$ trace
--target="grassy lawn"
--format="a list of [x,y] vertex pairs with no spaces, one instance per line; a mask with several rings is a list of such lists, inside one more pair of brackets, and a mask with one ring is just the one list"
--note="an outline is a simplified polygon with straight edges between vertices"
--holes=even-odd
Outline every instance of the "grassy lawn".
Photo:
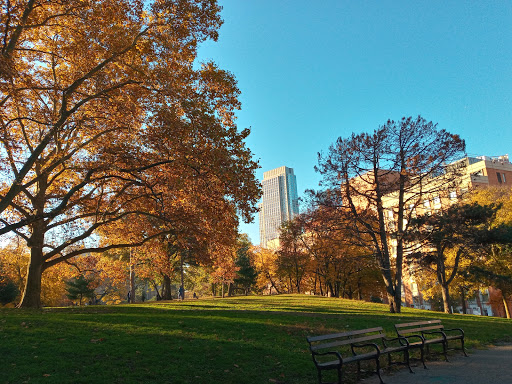
[[465,315],[446,315],[441,313],[404,308],[402,314],[390,315],[387,305],[312,296],[285,295],[268,297],[244,297],[133,305],[50,308],[39,311],[0,309],[0,384],[43,383],[272,383],[306,384],[316,382],[316,372],[307,347],[306,336],[382,325],[391,337],[394,323],[439,317],[447,327],[460,327],[465,330],[468,349],[485,347],[499,341],[512,341],[512,322],[506,319]]

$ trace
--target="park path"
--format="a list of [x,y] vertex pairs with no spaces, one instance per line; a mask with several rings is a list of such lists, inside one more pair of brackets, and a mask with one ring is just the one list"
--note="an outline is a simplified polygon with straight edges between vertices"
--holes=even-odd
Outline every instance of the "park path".
[[[427,367],[430,369],[425,370],[419,364],[413,367],[415,374],[410,374],[405,368],[390,374],[385,371],[383,375],[383,379],[386,384],[512,384],[512,344],[501,345],[485,350],[471,350],[468,359],[462,355],[449,355],[449,362],[441,361],[427,361]],[[378,377],[375,375],[359,382],[366,384],[379,384]]]

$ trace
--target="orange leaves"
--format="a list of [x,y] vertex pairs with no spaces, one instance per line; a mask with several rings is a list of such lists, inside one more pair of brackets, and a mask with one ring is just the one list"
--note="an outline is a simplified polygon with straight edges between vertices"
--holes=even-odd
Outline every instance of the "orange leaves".
[[[43,2],[32,9],[24,8],[26,4],[11,3],[9,20],[4,18],[0,37],[10,48],[5,53],[2,71],[12,81],[0,83],[2,114],[0,118],[5,134],[0,145],[0,179],[4,180],[0,211],[4,224],[0,233],[16,230],[41,255],[42,269],[82,254],[146,242],[173,229],[194,241],[194,249],[207,249],[211,243],[229,244],[235,236],[238,211],[248,221],[256,210],[259,189],[254,173],[258,167],[244,141],[249,131],[236,132],[234,111],[239,108],[238,90],[234,76],[210,62],[197,72],[193,67],[198,42],[215,37],[221,22],[217,2],[208,0],[186,1],[71,0],[64,2]],[[205,252],[198,252],[205,261],[211,256]],[[20,22],[24,10],[28,16],[26,22]],[[98,241],[98,233],[107,241]]]

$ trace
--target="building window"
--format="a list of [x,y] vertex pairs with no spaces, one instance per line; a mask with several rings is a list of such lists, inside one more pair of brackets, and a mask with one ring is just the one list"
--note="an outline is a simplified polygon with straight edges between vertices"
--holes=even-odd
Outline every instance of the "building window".
[[496,173],[498,182],[499,183],[501,184],[502,182],[501,173],[499,172]]
[[414,218],[415,216],[416,218],[416,213],[415,206],[414,204],[410,204],[409,206],[410,216]]
[[430,202],[429,200],[424,200],[423,203],[424,208],[428,216],[429,215],[431,214]]
[[457,192],[455,191],[450,191],[450,196],[449,194],[450,200],[454,201],[457,200]]

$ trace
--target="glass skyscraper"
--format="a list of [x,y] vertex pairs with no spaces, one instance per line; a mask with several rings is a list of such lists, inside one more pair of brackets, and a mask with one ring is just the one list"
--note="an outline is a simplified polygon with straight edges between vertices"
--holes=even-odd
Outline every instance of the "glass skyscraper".
[[282,223],[290,220],[299,213],[296,177],[292,168],[284,166],[265,172],[262,184],[263,193],[262,200],[259,206],[260,246],[267,247],[269,241],[279,238],[279,229]]

